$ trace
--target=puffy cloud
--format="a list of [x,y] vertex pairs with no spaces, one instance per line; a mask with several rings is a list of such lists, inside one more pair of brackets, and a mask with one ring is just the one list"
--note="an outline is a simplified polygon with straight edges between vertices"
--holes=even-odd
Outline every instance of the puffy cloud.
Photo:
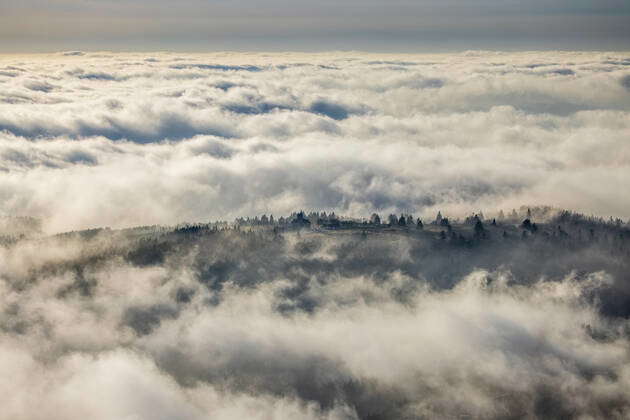
[[[165,231],[141,229],[88,235],[67,235],[0,248],[0,258],[6,262],[0,269],[0,380],[2,419],[79,418],[274,418],[351,419],[473,416],[498,419],[512,416],[551,417],[626,418],[630,413],[629,330],[628,318],[607,315],[608,292],[625,279],[604,271],[585,272],[582,267],[621,267],[627,275],[627,261],[602,263],[596,246],[582,250],[573,265],[568,259],[577,251],[556,245],[548,264],[531,264],[533,256],[549,251],[516,243],[513,250],[472,248],[462,261],[456,253],[404,235],[399,237],[380,235],[361,240],[347,235],[286,234],[283,238],[235,232],[197,236],[174,236],[175,246],[162,261],[150,261],[150,251],[142,248],[165,235]],[[440,283],[445,271],[456,265],[467,274],[448,276],[450,285]],[[486,253],[501,270],[467,270],[467,266],[487,266]],[[559,274],[550,267],[553,261],[560,261]],[[145,253],[145,261],[133,255]]]
[[630,172],[630,160],[625,143],[630,134],[626,55],[610,53],[503,53],[473,52],[462,54],[388,56],[357,54],[128,54],[96,53],[4,57],[0,75],[0,168],[5,172],[0,181],[3,213],[41,217],[49,231],[104,225],[117,226],[203,220],[273,212],[285,213],[299,206],[365,216],[372,211],[429,214],[441,209],[457,215],[475,209],[515,208],[524,203],[547,204],[627,218],[630,203],[620,193]]
[[[96,419],[127,418],[142,419],[204,419],[209,415],[218,419],[250,418],[254,419],[277,418],[295,418],[333,420],[353,418],[351,410],[341,407],[325,412],[312,403],[306,403],[290,398],[277,398],[244,394],[231,394],[206,384],[189,389],[179,387],[173,379],[159,371],[152,361],[136,353],[119,350],[96,356],[77,354],[65,357],[51,366],[43,365],[32,357],[23,349],[3,344],[0,350],[2,357],[0,368],[4,378],[13,377],[12,383],[2,381],[0,388],[7,392],[2,399],[3,411],[0,418],[40,419],[53,418],[73,420],[88,417]],[[16,387],[23,387],[17,392]]]

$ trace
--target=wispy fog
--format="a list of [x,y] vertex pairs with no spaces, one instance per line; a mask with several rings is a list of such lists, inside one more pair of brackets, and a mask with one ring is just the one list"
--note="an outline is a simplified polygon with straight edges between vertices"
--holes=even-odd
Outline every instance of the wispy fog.
[[[484,238],[471,239],[466,227],[453,225],[470,239],[439,239],[432,228],[384,228],[367,236],[358,230],[319,232],[213,228],[199,230],[156,228],[90,231],[22,241],[0,247],[0,399],[2,419],[155,419],[252,418],[375,419],[472,417],[479,418],[627,418],[630,413],[630,355],[628,229],[606,224],[556,219],[540,224],[539,232],[525,238],[500,235],[501,231],[518,231],[510,221],[486,226]],[[585,237],[577,234],[592,228],[594,233]]]

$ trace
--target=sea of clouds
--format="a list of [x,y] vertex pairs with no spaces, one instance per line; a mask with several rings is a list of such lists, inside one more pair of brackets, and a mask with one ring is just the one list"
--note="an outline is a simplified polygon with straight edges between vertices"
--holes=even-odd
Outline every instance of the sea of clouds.
[[[318,419],[525,418],[630,418],[630,341],[627,230],[601,224],[590,238],[547,236],[503,239],[500,235],[459,246],[417,231],[369,235],[227,231],[185,235],[164,229],[106,230],[0,242],[0,420]],[[314,54],[132,54],[66,52],[53,55],[0,55],[0,215],[37,217],[45,234],[97,226],[117,227],[203,221],[265,214],[285,215],[301,208],[354,216],[405,212],[432,218],[438,210],[449,216],[543,204],[627,219],[630,215],[630,54],[573,52],[523,53],[474,52],[436,55]],[[4,228],[31,220],[3,218]]]
[[433,215],[440,209],[454,216],[481,209],[513,208],[525,204],[548,204],[606,216],[629,218],[630,196],[624,193],[630,173],[630,55],[621,53],[552,52],[520,53],[475,52],[436,55],[304,54],[129,54],[69,52],[51,55],[3,55],[0,62],[0,213],[42,218],[46,232],[91,227],[201,221],[267,213],[285,214],[300,208],[333,211],[352,216],[367,216],[372,210]]

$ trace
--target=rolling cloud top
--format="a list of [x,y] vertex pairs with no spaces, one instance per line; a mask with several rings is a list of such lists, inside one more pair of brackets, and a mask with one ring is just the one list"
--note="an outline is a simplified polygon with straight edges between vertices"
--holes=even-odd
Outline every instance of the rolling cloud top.
[[434,215],[439,209],[455,214],[512,208],[525,204],[547,204],[607,216],[629,218],[630,201],[625,191],[630,170],[630,55],[615,53],[503,53],[475,52],[431,55],[299,54],[209,54],[205,55],[84,53],[76,51],[49,55],[1,56],[0,65],[0,213],[43,218],[47,232],[89,227],[201,221],[276,212],[283,214],[302,208],[365,216],[376,210]]

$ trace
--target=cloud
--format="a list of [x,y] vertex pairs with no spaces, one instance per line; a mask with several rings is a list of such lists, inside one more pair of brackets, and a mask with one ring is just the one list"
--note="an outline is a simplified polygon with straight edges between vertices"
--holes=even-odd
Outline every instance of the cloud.
[[30,81],[25,83],[25,87],[30,90],[36,91],[40,91],[46,93],[52,91],[55,87],[49,83],[45,82],[35,81]]
[[77,76],[79,79],[90,80],[115,81],[121,80],[114,76],[114,75],[102,72],[91,72],[89,73],[82,73]]
[[208,64],[178,64],[174,65],[171,65],[170,68],[179,70],[180,69],[187,69],[191,68],[203,70],[232,71],[237,71],[258,72],[263,70],[261,67],[252,65],[230,65]]
[[348,118],[352,111],[341,105],[324,100],[318,100],[310,105],[309,110],[315,113],[324,115],[329,117],[335,120],[343,120]]
[[476,209],[507,209],[527,203],[544,204],[627,218],[630,203],[618,194],[629,172],[630,159],[624,146],[629,133],[630,98],[624,85],[626,55],[603,53],[503,53],[474,51],[464,54],[422,55],[360,55],[349,53],[296,54],[86,54],[82,56],[18,56],[4,60],[11,77],[3,78],[0,99],[0,165],[5,174],[0,181],[1,212],[42,217],[48,231],[96,226],[195,221],[268,213],[286,213],[302,206],[363,217],[373,211],[432,215],[441,209],[460,216]]
[[[341,235],[251,233],[230,231],[197,235],[176,234],[171,229],[149,228],[60,235],[0,248],[0,374],[2,419],[79,418],[162,418],[185,419],[250,417],[333,419],[400,418],[474,416],[499,419],[507,416],[625,418],[630,412],[627,389],[630,384],[628,319],[608,310],[627,283],[627,259],[608,251],[605,240],[577,248],[552,241],[521,241],[473,246],[461,252],[437,246],[422,235]],[[163,258],[147,258],[163,251]]]
[[295,418],[333,420],[352,418],[348,414],[349,410],[341,408],[324,412],[313,404],[307,404],[295,399],[285,398],[256,397],[245,394],[227,394],[220,389],[204,384],[190,390],[179,388],[173,380],[160,372],[153,363],[140,355],[120,350],[94,357],[83,355],[70,356],[59,361],[56,368],[48,369],[45,376],[41,374],[43,366],[17,349],[2,347],[3,361],[1,371],[6,374],[10,374],[22,385],[31,387],[28,393],[14,394],[14,398],[4,399],[2,418],[41,419],[48,418],[79,419],[86,415],[96,419],[125,418],[138,418],[192,420],[206,418],[209,412],[213,418],[225,420],[244,417],[256,419],[273,418]]

